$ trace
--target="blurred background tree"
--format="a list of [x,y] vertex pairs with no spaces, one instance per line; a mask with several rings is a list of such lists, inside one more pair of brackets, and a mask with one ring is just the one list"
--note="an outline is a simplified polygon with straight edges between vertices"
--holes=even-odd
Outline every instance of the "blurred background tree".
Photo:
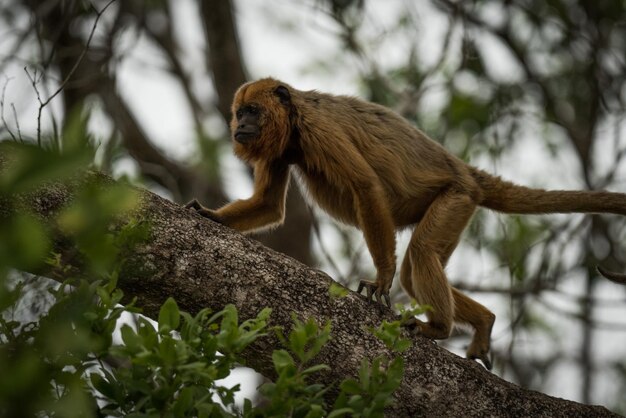
[[[116,1],[101,15],[108,1],[48,0],[5,0],[0,7],[1,137],[22,141],[56,141],[73,115],[81,115],[99,148],[95,158],[100,170],[129,178],[181,203],[195,196],[211,208],[250,192],[249,171],[233,159],[228,139],[229,104],[234,91],[244,81],[273,74],[296,87],[359,95],[395,109],[464,160],[519,183],[545,188],[609,189],[624,192],[626,140],[626,3],[622,0],[576,1],[572,0],[464,1],[439,0],[378,2],[359,0],[264,1],[188,0]],[[498,317],[494,331],[495,372],[526,387],[590,403],[600,403],[626,412],[622,391],[626,388],[626,291],[597,277],[595,264],[622,271],[626,263],[624,219],[616,216],[559,215],[527,217],[503,216],[479,210],[448,270],[452,282],[494,309]],[[257,237],[274,248],[311,265],[321,266],[342,283],[352,284],[374,273],[360,234],[341,226],[308,207],[293,186],[288,201],[286,226]],[[462,353],[468,338],[462,336],[443,343],[451,350]],[[397,288],[393,300],[409,302]],[[60,86],[60,95],[46,103]],[[94,20],[101,18],[91,38]]]

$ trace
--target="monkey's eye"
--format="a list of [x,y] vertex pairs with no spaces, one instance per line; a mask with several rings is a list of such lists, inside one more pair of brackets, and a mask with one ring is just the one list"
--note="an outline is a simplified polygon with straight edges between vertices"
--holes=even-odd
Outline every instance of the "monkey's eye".
[[236,115],[237,119],[241,119],[243,117],[247,115],[250,116],[257,116],[260,114],[260,110],[258,106],[252,105],[246,105],[236,110]]

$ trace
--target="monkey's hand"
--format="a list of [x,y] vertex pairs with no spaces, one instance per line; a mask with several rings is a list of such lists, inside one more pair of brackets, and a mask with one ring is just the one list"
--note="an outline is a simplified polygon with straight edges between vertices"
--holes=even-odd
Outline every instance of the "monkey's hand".
[[375,300],[380,303],[387,306],[387,307],[391,308],[391,305],[389,293],[389,288],[385,286],[385,287],[379,285],[378,282],[374,282],[363,280],[361,280],[358,287],[357,293],[361,293],[364,288],[366,289],[367,293],[367,300]]
[[192,200],[185,205],[185,208],[194,210],[194,211],[202,216],[210,219],[219,223],[223,223],[222,222],[221,218],[217,215],[215,211],[207,208],[203,206],[195,199]]

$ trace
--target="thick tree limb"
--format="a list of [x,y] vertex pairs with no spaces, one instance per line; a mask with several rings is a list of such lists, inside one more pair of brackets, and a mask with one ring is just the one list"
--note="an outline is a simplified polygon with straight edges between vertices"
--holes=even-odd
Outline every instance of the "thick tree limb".
[[[135,215],[150,221],[152,232],[150,242],[133,251],[118,283],[128,297],[136,297],[145,314],[155,318],[160,305],[169,296],[175,297],[181,308],[193,313],[207,306],[217,311],[229,303],[236,304],[242,318],[254,317],[262,308],[268,306],[274,309],[271,318],[273,324],[290,328],[292,311],[302,318],[314,317],[321,323],[327,320],[332,321],[332,338],[316,360],[332,366],[321,379],[326,383],[336,382],[348,376],[355,376],[362,359],[380,355],[395,356],[366,329],[378,325],[384,319],[394,319],[392,312],[381,306],[372,304],[353,292],[340,299],[329,298],[328,289],[333,280],[325,274],[307,267],[254,241],[144,190],[140,190],[141,208]],[[404,379],[387,414],[394,417],[417,416],[534,416],[601,417],[616,416],[604,408],[579,404],[520,388],[488,372],[475,362],[460,358],[424,338],[414,337],[414,346],[404,354],[406,369]],[[27,207],[50,223],[58,210],[72,201],[78,186],[85,182],[96,182],[105,187],[115,182],[102,174],[91,173],[63,184],[52,182],[43,189],[19,198],[19,206]],[[271,378],[273,374],[271,354],[278,342],[266,336],[244,355],[248,364]],[[12,208],[9,202],[0,200],[0,217]],[[0,152],[0,171],[7,162]]]

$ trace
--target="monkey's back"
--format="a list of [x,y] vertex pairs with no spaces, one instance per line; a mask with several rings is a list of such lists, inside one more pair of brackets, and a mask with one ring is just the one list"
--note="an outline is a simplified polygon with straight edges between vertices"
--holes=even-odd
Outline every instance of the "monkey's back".
[[[298,123],[302,135],[301,144],[305,155],[314,155],[321,152],[341,165],[341,159],[358,159],[353,153],[358,153],[372,169],[384,190],[391,208],[396,225],[401,226],[417,222],[438,193],[468,171],[465,164],[396,113],[383,106],[347,96],[337,96],[312,91],[299,93],[294,99],[298,113]],[[315,182],[324,181],[319,190],[331,188],[333,181],[322,177],[321,173],[308,172],[308,188],[323,207],[325,198],[335,200],[346,198],[337,190],[337,196],[315,196]],[[346,218],[340,214],[333,213],[340,218]],[[330,206],[338,202],[328,202]],[[312,153],[307,147],[315,149]],[[352,209],[341,207],[347,211]]]

